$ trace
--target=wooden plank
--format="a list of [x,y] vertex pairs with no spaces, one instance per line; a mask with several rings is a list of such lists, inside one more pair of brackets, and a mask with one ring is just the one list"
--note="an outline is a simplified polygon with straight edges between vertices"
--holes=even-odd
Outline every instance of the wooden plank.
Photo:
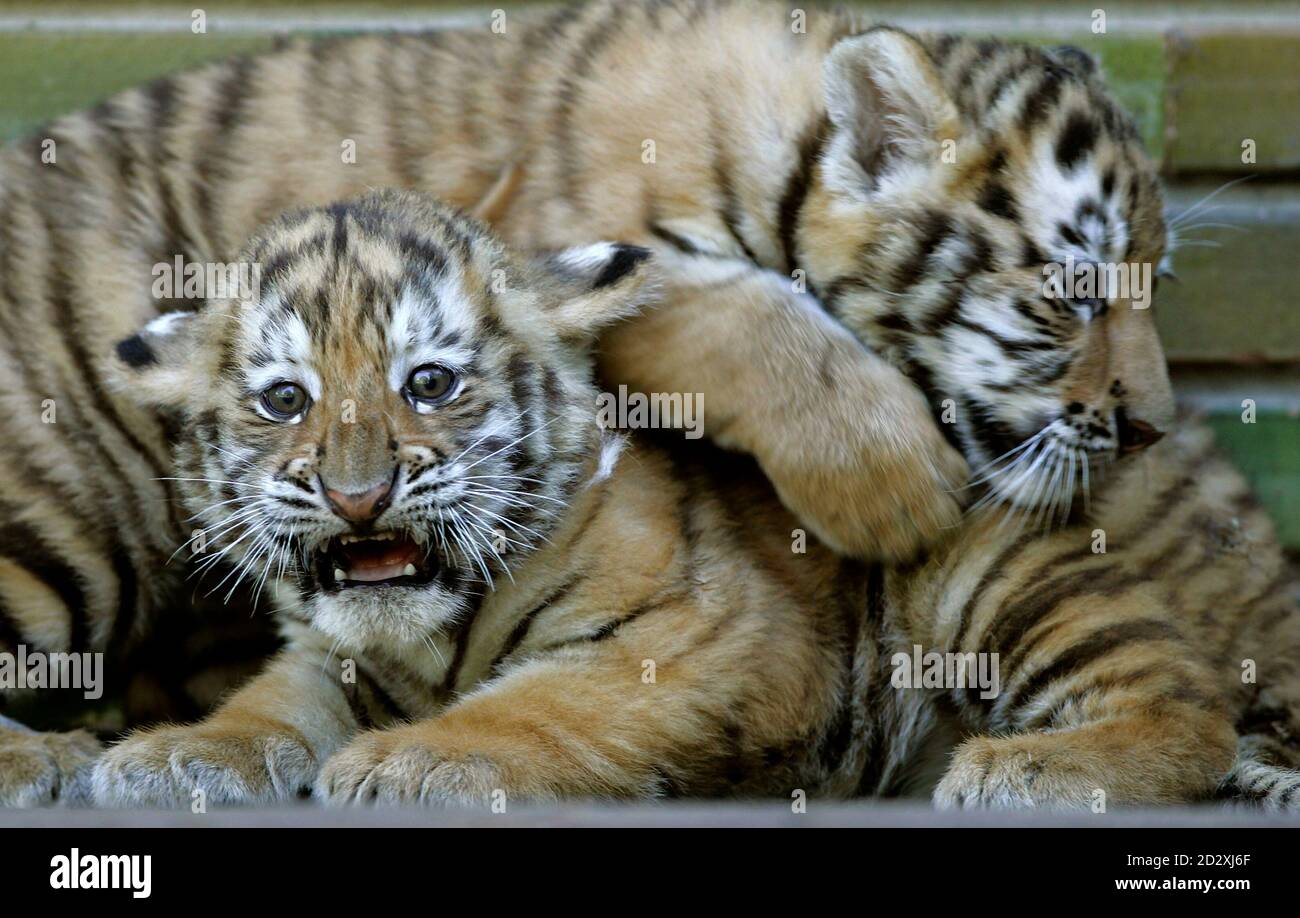
[[[1168,37],[1169,72],[1166,113],[1169,135],[1166,142],[1167,167],[1174,172],[1250,172],[1293,170],[1300,167],[1300,24],[1294,18],[1290,28],[1273,32],[1202,34],[1174,31]],[[1255,162],[1243,161],[1243,142],[1253,142]]]
[[1300,363],[1300,191],[1300,187],[1248,181],[1215,193],[1222,183],[1203,183],[1173,187],[1170,194],[1170,214],[1180,240],[1171,259],[1177,282],[1162,282],[1155,302],[1156,316],[1170,361],[1191,364],[1224,363],[1247,366],[1268,363]]
[[175,34],[0,32],[0,85],[6,88],[0,99],[0,140],[8,140],[27,133],[58,115],[86,107],[117,92],[155,77],[210,60],[268,48],[274,39],[269,35],[247,34],[228,35],[179,33]]

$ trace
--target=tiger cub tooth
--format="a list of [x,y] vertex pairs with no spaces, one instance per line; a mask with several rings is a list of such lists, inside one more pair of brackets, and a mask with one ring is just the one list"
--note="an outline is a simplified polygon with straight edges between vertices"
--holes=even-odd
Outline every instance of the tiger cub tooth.
[[416,573],[416,569],[414,565],[408,562],[403,571],[404,576],[414,576]]
[[341,581],[345,579],[345,574],[343,570],[335,568],[333,573],[336,581]]

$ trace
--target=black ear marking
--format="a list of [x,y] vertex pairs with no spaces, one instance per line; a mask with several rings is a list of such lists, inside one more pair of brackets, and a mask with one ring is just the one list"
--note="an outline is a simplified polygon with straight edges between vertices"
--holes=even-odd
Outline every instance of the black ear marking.
[[1050,49],[1053,55],[1063,64],[1074,73],[1081,76],[1091,76],[1096,74],[1100,69],[1099,61],[1093,54],[1076,46],[1068,45],[1061,45]]
[[614,253],[594,282],[593,289],[600,289],[616,282],[633,271],[637,265],[646,259],[651,255],[651,251],[643,247],[621,244],[616,244],[614,248]]
[[128,366],[134,369],[139,369],[157,363],[157,354],[140,335],[136,334],[121,341],[116,345],[117,356]]

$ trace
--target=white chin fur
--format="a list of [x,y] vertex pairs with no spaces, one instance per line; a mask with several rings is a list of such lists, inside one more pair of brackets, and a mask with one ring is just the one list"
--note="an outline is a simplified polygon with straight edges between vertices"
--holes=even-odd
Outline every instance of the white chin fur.
[[333,593],[318,593],[306,603],[314,627],[340,641],[344,646],[361,648],[380,644],[388,646],[420,643],[430,634],[446,628],[460,615],[465,602],[464,598],[448,593],[435,585],[380,588],[352,588]]

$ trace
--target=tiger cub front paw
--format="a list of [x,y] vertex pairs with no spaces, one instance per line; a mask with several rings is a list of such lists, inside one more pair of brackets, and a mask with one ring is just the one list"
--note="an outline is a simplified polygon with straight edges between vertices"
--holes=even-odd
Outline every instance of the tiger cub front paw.
[[1064,749],[1058,755],[1045,748],[1042,736],[1001,738],[977,737],[962,744],[932,795],[938,808],[1055,808],[1082,809],[1105,797],[1103,790]]
[[754,453],[784,504],[821,540],[838,553],[866,560],[894,563],[910,561],[960,523],[963,511],[959,497],[970,473],[964,458],[947,442],[934,421],[922,395],[897,373],[877,375],[859,387],[858,398],[841,391],[819,414],[782,420],[780,436]]
[[99,741],[82,729],[64,733],[44,733],[0,728],[0,807],[29,807],[82,802],[84,779],[90,765],[102,750]]
[[133,735],[107,751],[96,765],[90,780],[94,802],[102,806],[170,807],[190,805],[195,799],[218,805],[263,803],[292,799],[309,791],[318,769],[315,756],[301,739],[290,733],[270,733],[252,730],[243,731],[201,725],[189,727],[164,727]]
[[330,805],[364,804],[368,803],[479,806],[490,806],[494,794],[504,793],[501,773],[488,758],[480,756],[453,756],[442,753],[419,727],[374,731],[363,735],[330,758],[325,764],[316,783],[315,797]]

